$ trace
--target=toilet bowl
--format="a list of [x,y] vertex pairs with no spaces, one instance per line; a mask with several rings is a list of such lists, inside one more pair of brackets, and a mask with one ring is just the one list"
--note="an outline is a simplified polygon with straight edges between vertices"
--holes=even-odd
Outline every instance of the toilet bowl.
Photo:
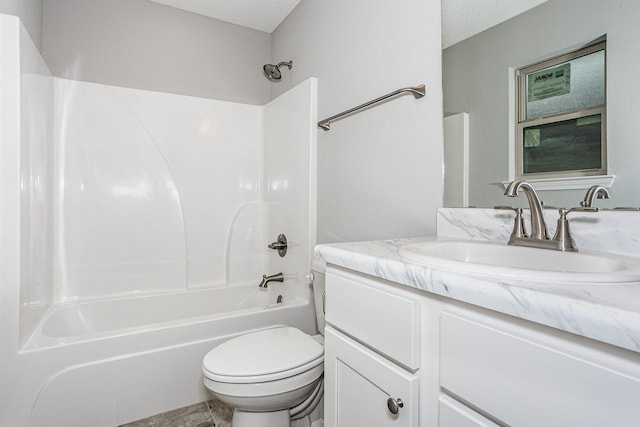
[[[204,384],[219,400],[235,408],[231,427],[289,427],[291,420],[303,417],[310,413],[322,398],[323,392],[324,348],[322,335],[311,336],[294,327],[277,327],[246,334],[232,339],[216,347],[207,353],[203,361]],[[322,307],[324,288],[324,271],[314,271],[314,294],[316,301],[316,315],[319,331],[324,332],[324,315]],[[314,269],[320,270],[323,265],[314,265]]]

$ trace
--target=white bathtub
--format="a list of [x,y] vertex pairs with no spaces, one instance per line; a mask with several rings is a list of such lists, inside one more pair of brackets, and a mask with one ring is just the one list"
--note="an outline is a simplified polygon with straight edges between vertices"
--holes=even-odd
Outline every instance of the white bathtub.
[[30,339],[24,349],[28,350],[125,334],[147,331],[151,328],[170,328],[185,324],[206,323],[223,318],[235,318],[252,314],[259,316],[274,317],[266,310],[280,310],[307,303],[296,296],[283,298],[283,303],[277,304],[277,296],[283,294],[282,286],[259,289],[254,282],[218,288],[150,295],[91,300],[74,303],[59,304],[51,308],[45,315],[37,331]]
[[[310,333],[315,333],[315,321],[310,294],[310,284],[270,284],[267,290],[260,290],[255,283],[166,294],[106,299],[63,304],[53,307],[44,317],[38,328],[23,348],[22,354],[40,361],[31,379],[37,387],[28,424],[35,426],[113,426],[211,398],[202,383],[201,366],[202,358],[210,349],[234,336],[250,331],[282,325],[291,325]],[[283,297],[281,303],[276,302],[279,295]]]

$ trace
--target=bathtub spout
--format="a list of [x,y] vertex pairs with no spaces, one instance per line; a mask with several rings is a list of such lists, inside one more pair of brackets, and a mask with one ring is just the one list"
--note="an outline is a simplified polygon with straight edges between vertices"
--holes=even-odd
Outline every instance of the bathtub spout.
[[278,282],[282,282],[284,281],[284,277],[283,273],[276,273],[278,274],[270,275],[271,276],[263,275],[262,281],[261,281],[259,285],[258,284],[259,288],[267,288],[268,284],[268,283],[276,281]]

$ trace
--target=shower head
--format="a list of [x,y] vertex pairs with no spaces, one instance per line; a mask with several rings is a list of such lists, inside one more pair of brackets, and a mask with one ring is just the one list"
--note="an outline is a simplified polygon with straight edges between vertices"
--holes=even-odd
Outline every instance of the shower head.
[[270,64],[264,64],[263,69],[264,73],[267,78],[272,81],[279,81],[281,78],[280,66],[287,66],[290,70],[292,67],[292,62],[291,60],[288,62],[281,62],[276,65]]

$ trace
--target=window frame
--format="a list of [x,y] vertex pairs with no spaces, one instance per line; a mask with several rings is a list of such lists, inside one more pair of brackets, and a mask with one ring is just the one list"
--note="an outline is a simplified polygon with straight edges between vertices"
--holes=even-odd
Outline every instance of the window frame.
[[[515,139],[516,145],[516,179],[546,179],[569,178],[591,176],[601,176],[607,174],[607,144],[606,137],[607,131],[606,108],[607,90],[606,67],[606,40],[576,50],[571,52],[520,68],[515,70],[516,90],[516,124],[515,129],[516,135]],[[526,76],[531,73],[562,64],[578,58],[592,54],[599,51],[604,51],[604,103],[584,109],[572,110],[527,120],[526,113],[527,94],[526,89]],[[597,169],[584,169],[565,171],[528,173],[523,173],[524,151],[524,130],[531,127],[581,118],[599,114],[601,118],[601,167]]]

